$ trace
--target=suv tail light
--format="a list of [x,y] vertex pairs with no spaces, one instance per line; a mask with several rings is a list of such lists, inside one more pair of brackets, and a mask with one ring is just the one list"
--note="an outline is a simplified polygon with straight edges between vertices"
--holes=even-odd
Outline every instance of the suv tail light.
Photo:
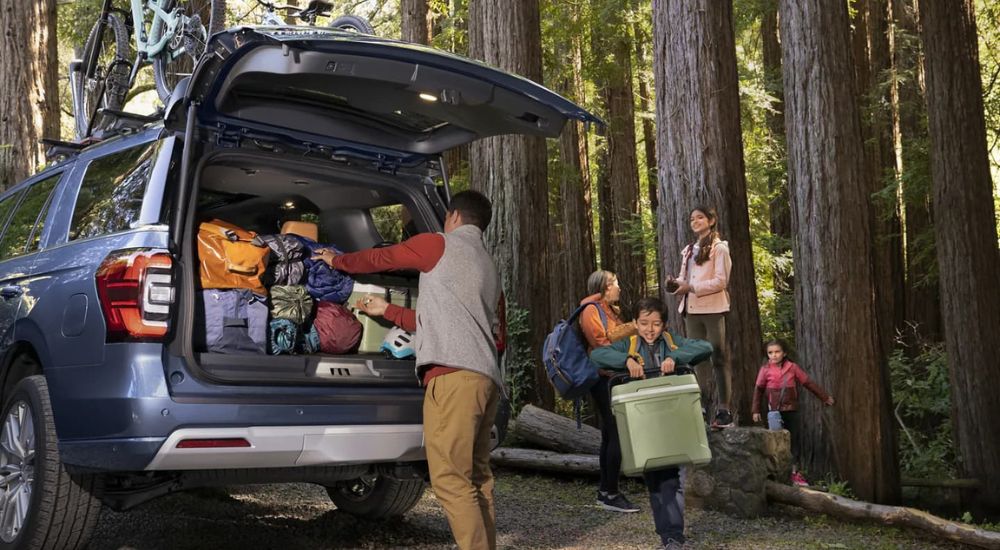
[[150,249],[130,249],[111,252],[103,261],[95,275],[99,298],[106,324],[108,342],[133,341],[160,341],[167,333],[170,314],[170,306],[174,300],[174,289],[172,285],[172,258],[166,251]]

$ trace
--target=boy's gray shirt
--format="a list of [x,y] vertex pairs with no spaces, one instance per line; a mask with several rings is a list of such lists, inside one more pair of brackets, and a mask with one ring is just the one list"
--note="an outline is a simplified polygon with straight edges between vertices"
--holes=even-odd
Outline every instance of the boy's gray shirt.
[[420,275],[416,313],[415,351],[417,371],[424,365],[439,365],[477,372],[489,377],[505,395],[505,390],[499,368],[493,328],[496,321],[500,290],[498,270],[483,241],[482,231],[477,226],[465,224],[443,235],[445,243],[443,254],[433,269]]

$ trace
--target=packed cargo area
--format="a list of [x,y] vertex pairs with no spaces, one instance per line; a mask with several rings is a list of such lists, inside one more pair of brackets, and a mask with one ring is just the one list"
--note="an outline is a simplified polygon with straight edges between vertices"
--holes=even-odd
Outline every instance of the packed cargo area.
[[411,336],[383,319],[370,317],[355,306],[366,295],[382,296],[390,303],[412,308],[416,306],[418,273],[409,270],[351,275],[335,270],[314,255],[320,249],[348,252],[394,245],[416,233],[439,230],[443,204],[433,180],[418,173],[388,175],[365,167],[328,161],[300,161],[236,152],[225,152],[204,160],[198,170],[188,223],[190,254],[191,300],[189,351],[200,369],[211,378],[224,382],[416,386]]

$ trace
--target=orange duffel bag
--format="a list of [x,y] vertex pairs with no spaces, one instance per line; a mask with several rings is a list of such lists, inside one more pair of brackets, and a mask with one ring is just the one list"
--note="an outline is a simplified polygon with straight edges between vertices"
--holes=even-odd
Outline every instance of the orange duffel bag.
[[270,249],[261,242],[255,241],[256,233],[248,231],[222,220],[213,219],[200,223],[198,235],[198,253],[199,257],[201,286],[206,289],[247,288],[258,294],[267,296],[267,292],[260,280],[260,276],[264,273]]

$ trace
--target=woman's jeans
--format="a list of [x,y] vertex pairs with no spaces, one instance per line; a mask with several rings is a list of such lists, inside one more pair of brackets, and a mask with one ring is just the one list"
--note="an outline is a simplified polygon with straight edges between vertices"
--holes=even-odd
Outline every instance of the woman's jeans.
[[601,430],[601,442],[599,459],[600,467],[600,479],[599,490],[611,494],[616,494],[619,490],[619,473],[621,469],[622,457],[617,425],[612,413],[608,377],[601,376],[598,381],[590,390],[597,409]]
[[669,468],[645,473],[643,477],[649,493],[649,498],[656,531],[665,546],[670,538],[679,543],[684,543],[684,507],[683,480],[686,474],[685,468]]
[[[726,313],[700,314],[693,314],[687,313],[685,319],[686,337],[710,341],[713,347],[713,353],[711,361],[714,368],[714,377],[717,387],[718,400],[715,408],[731,408],[732,376],[732,368],[727,354],[726,337]],[[702,368],[707,362],[697,365],[700,377]],[[708,396],[703,396],[707,400]]]

